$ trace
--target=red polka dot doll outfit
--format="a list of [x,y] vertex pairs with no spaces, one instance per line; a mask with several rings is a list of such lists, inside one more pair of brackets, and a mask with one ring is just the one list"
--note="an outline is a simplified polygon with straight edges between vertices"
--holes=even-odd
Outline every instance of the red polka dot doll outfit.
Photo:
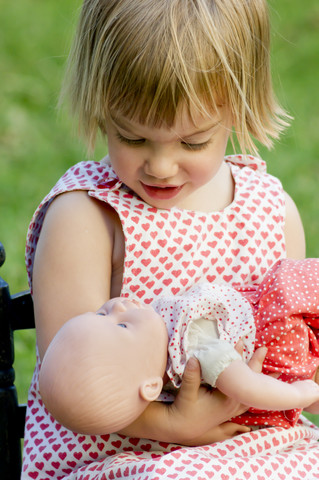
[[[251,288],[250,292],[243,287],[242,292],[251,303],[254,313],[256,328],[256,348],[266,345],[268,350],[263,366],[263,372],[267,374],[274,373],[280,373],[279,379],[290,383],[294,381],[313,378],[319,364],[319,259],[298,260],[284,259],[276,263],[265,277],[262,283]],[[281,412],[274,412],[268,413],[252,409],[235,420],[239,423],[253,425],[275,425],[288,427],[296,424],[302,410],[297,409]]]
[[[200,281],[213,282],[236,285],[260,283],[268,269],[279,259],[285,257],[285,245],[283,231],[285,211],[282,187],[279,181],[265,172],[265,164],[259,158],[226,157],[235,185],[235,195],[232,203],[221,212],[205,213],[178,209],[162,210],[149,206],[118,180],[107,159],[100,162],[82,162],[70,168],[41,203],[33,217],[28,232],[26,250],[26,263],[31,286],[32,271],[35,249],[47,208],[56,196],[68,191],[83,190],[90,196],[111,206],[119,215],[125,239],[125,256],[121,295],[151,304],[159,295],[183,294]],[[66,429],[49,414],[43,404],[38,390],[39,356],[29,392],[26,422],[22,480],[30,479],[43,480],[98,480],[132,478],[139,480],[174,479],[228,479],[245,480],[249,478],[268,479],[313,479],[319,476],[319,463],[318,430],[304,419],[291,429],[276,427],[263,429],[208,446],[192,448],[146,439],[131,438],[116,434],[98,436],[80,435]]]
[[[164,318],[169,334],[168,359],[167,372],[172,385],[179,388],[187,360],[192,356],[196,356],[200,362],[204,382],[214,387],[219,374],[233,361],[242,357],[234,350],[238,341],[242,339],[244,346],[243,358],[246,362],[251,358],[255,347],[267,346],[268,351],[263,366],[263,372],[267,374],[274,373],[280,374],[279,379],[290,383],[299,380],[312,379],[319,365],[319,259],[299,260],[284,259],[277,262],[269,271],[259,285],[234,289],[225,285],[203,283],[195,286],[184,295],[160,298],[153,303],[155,310]],[[247,413],[233,420],[238,423],[254,426],[281,426],[287,428],[296,424],[301,413],[300,409],[276,412],[263,411],[251,408]]]

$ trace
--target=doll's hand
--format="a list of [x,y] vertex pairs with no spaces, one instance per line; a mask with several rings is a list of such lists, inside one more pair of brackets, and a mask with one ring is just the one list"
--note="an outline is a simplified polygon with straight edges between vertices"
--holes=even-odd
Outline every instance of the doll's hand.
[[303,408],[311,413],[318,414],[319,412],[319,385],[315,382],[311,380],[304,380],[302,381],[297,381],[291,384],[291,387],[296,398],[296,402],[295,404],[297,408]]

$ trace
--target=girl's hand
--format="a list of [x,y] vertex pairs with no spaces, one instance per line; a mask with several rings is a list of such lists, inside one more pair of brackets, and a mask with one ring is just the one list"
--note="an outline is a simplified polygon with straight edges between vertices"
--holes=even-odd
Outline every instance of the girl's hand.
[[[145,438],[188,446],[194,446],[203,445],[225,440],[241,433],[249,432],[250,428],[226,421],[245,412],[248,408],[239,404],[217,390],[209,389],[200,385],[201,377],[200,366],[196,358],[191,358],[186,366],[181,387],[173,404],[167,404],[160,402],[151,402],[138,419],[118,433],[128,436],[140,438]],[[253,356],[249,365],[255,372],[260,372],[265,354],[267,349],[259,349]]]
[[191,443],[187,446],[195,446],[206,445],[231,439],[235,436],[243,433],[247,433],[251,431],[249,427],[231,422],[225,422],[213,428],[205,434],[193,439]]
[[[191,358],[187,364],[184,373],[181,387],[173,404],[170,405],[167,410],[168,417],[167,422],[171,430],[171,435],[174,443],[191,446],[212,443],[220,439],[221,435],[220,425],[230,418],[243,412],[243,410],[238,404],[215,389],[210,389],[200,385],[201,375],[199,362],[195,358]],[[238,429],[237,425],[233,433]],[[229,437],[229,430],[227,434]]]
[[[189,360],[184,372],[182,384],[174,403],[169,406],[168,411],[168,423],[171,429],[171,433],[174,438],[174,443],[179,443],[183,445],[201,445],[211,443],[233,437],[238,434],[250,431],[248,427],[243,426],[227,421],[231,418],[244,413],[248,407],[239,404],[235,401],[215,389],[209,389],[200,385],[201,375],[199,362],[194,358]],[[262,365],[267,349],[261,348],[255,352],[248,365],[256,372],[261,372]],[[238,351],[241,348],[239,344]]]

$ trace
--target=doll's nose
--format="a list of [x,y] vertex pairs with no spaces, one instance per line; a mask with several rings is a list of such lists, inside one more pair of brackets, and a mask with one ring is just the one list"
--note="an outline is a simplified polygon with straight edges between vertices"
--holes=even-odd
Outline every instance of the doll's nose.
[[110,313],[114,313],[125,312],[127,309],[125,305],[122,301],[118,300],[113,303],[110,310]]

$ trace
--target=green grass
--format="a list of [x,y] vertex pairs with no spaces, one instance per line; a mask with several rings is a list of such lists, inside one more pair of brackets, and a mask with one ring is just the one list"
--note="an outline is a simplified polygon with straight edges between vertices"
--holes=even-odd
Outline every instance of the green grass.
[[[65,61],[81,0],[54,0],[38,1],[30,0],[8,1],[0,0],[1,13],[0,18],[0,187],[0,239],[6,248],[7,258],[0,275],[8,281],[12,293],[28,288],[24,266],[24,249],[27,226],[35,208],[54,183],[68,167],[85,157],[85,147],[72,132],[71,123],[67,116],[57,114],[56,105]],[[294,198],[303,219],[307,240],[307,256],[319,256],[318,240],[319,232],[318,200],[319,162],[319,102],[317,93],[319,73],[319,5],[317,0],[309,0],[305,3],[295,0],[272,0],[270,4],[273,27],[273,59],[274,83],[278,97],[294,118],[291,128],[271,152],[260,150],[268,165],[268,170],[281,179],[287,192]],[[34,363],[34,334],[29,332],[23,332],[18,334],[16,353],[17,382],[20,399],[25,401],[26,393]],[[96,158],[100,157],[103,150],[101,144]]]

